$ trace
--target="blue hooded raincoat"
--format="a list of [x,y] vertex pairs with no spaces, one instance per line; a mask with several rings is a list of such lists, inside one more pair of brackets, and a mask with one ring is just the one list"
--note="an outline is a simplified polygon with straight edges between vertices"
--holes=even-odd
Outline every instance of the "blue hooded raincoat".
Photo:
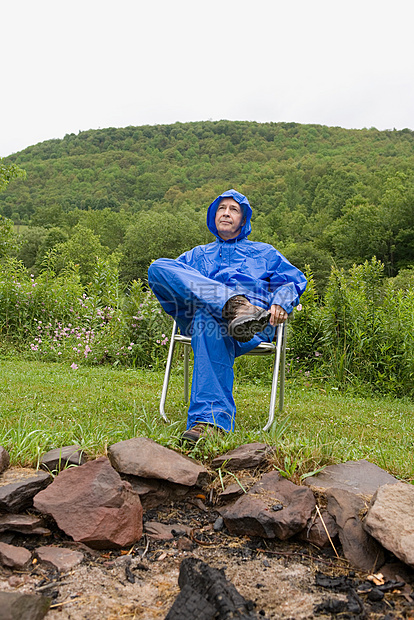
[[[199,422],[212,423],[226,431],[233,430],[236,412],[233,396],[233,366],[235,357],[246,353],[264,341],[272,341],[276,329],[269,325],[264,332],[257,334],[247,343],[237,342],[227,334],[227,322],[222,319],[222,310],[228,299],[236,295],[245,295],[252,304],[268,309],[274,304],[280,305],[289,315],[297,304],[306,287],[306,277],[271,245],[246,239],[251,231],[251,208],[247,198],[232,188],[216,198],[209,207],[207,215],[207,227],[217,237],[214,242],[196,247],[175,259],[159,259],[150,266],[148,273],[149,284],[166,312],[175,318],[182,333],[191,334],[194,357],[194,364],[190,404],[188,413],[187,428],[191,428]],[[242,207],[244,215],[241,231],[235,239],[224,240],[219,237],[215,222],[216,211],[222,199],[230,196]]]

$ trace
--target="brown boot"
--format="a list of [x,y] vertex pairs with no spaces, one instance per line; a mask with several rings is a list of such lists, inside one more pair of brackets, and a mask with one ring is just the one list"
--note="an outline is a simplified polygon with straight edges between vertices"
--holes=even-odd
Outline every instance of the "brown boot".
[[198,442],[202,437],[211,436],[209,437],[218,436],[222,432],[223,432],[221,428],[208,423],[199,423],[192,428],[185,431],[181,436],[181,443],[187,442],[194,444]]
[[223,318],[227,319],[229,323],[228,330],[229,335],[239,342],[247,342],[252,339],[255,334],[264,330],[268,323],[270,318],[270,311],[251,304],[246,297],[238,295],[229,299],[225,305],[222,314]]

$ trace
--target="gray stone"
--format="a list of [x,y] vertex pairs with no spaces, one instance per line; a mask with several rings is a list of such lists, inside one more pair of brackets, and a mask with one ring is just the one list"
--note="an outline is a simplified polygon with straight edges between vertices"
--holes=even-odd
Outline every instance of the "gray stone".
[[339,488],[370,499],[377,489],[384,484],[393,484],[398,482],[398,480],[374,464],[363,459],[358,461],[350,461],[343,463],[326,467],[322,472],[315,476],[309,477],[304,481],[304,484],[321,493],[331,488]]
[[117,548],[130,545],[138,541],[142,534],[142,508],[140,500],[127,481],[123,481],[104,456],[78,467],[68,468],[60,473],[49,487],[35,496],[34,505],[38,510],[53,517],[61,529],[76,541],[84,543],[93,548]]
[[15,513],[32,506],[32,499],[37,493],[48,486],[52,480],[48,473],[24,468],[11,468],[0,476],[0,510]]
[[41,459],[40,463],[42,468],[48,471],[54,472],[58,472],[70,465],[83,465],[86,461],[86,457],[79,445],[72,445],[70,446],[66,446],[54,449],[44,454]]
[[273,453],[273,449],[269,445],[262,443],[256,442],[254,443],[246,444],[217,457],[213,459],[211,466],[214,470],[222,467],[229,471],[233,471],[250,468],[256,468],[263,464],[269,457]]
[[138,437],[112,444],[108,449],[108,455],[112,465],[118,471],[125,474],[130,474],[146,478],[161,479],[186,486],[201,485],[208,481],[209,475],[206,469],[195,461],[174,451],[164,447],[149,438]]
[[268,538],[277,538],[284,540],[301,531],[306,525],[315,507],[315,500],[312,492],[304,486],[298,486],[283,478],[276,472],[269,472],[244,495],[232,505],[224,508],[219,511],[223,517],[226,526],[230,533],[238,535],[250,535]]
[[348,490],[332,488],[327,493],[328,504],[327,509],[334,519],[338,527],[339,538],[341,542],[343,551],[345,557],[352,565],[361,570],[372,572],[378,569],[383,564],[385,560],[383,548],[365,530],[362,523],[362,518],[367,508],[367,505],[363,498]]
[[[323,522],[318,514],[314,515],[307,524],[306,528],[297,535],[299,539],[321,548],[329,547],[334,539],[338,534],[338,529],[335,521],[331,515],[326,511],[322,510],[321,513]],[[325,526],[329,534],[329,538],[326,532]],[[331,542],[329,539],[330,536]]]
[[7,470],[10,464],[10,457],[8,451],[2,446],[0,446],[0,474]]
[[378,489],[373,499],[364,523],[365,529],[386,548],[406,564],[414,567],[414,486],[400,481],[398,484],[386,485]]
[[37,594],[25,594],[17,592],[0,592],[0,620],[42,620],[49,610],[51,599]]
[[31,559],[31,554],[28,550],[23,547],[19,547],[0,542],[0,564],[11,568],[20,569],[24,568],[28,564]]
[[53,546],[44,546],[36,548],[36,555],[39,560],[61,571],[68,571],[72,569],[83,561],[84,555],[80,552]]
[[50,535],[50,530],[44,526],[44,521],[42,517],[26,514],[4,514],[0,516],[0,533],[7,531],[12,531],[25,534],[42,535]]

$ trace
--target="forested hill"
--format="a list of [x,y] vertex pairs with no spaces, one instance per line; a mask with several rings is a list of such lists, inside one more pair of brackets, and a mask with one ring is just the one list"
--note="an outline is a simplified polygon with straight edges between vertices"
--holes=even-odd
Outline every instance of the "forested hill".
[[[27,178],[14,180],[0,196],[0,213],[18,223],[36,227],[39,248],[52,228],[56,237],[67,242],[81,226],[92,231],[107,252],[119,251],[123,255],[122,266],[125,279],[143,274],[148,261],[161,254],[175,256],[186,248],[209,240],[204,223],[205,209],[214,197],[232,186],[248,196],[254,211],[252,239],[271,242],[302,268],[308,262],[320,278],[325,278],[332,262],[346,266],[376,256],[385,262],[389,275],[394,274],[402,267],[414,265],[414,132],[408,129],[400,131],[356,130],[292,123],[268,123],[220,121],[94,130],[67,135],[63,139],[43,142],[7,158],[6,163],[16,163],[27,171]],[[30,236],[30,227],[25,233],[27,242]],[[23,256],[27,266],[31,259]]]

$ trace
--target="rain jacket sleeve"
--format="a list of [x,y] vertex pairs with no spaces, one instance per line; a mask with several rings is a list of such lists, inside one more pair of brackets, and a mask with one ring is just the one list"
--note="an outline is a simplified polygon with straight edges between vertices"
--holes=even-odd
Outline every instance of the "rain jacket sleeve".
[[300,297],[306,289],[307,281],[303,273],[289,262],[281,253],[271,246],[271,250],[267,258],[267,263],[269,287],[271,294],[271,299],[270,306],[275,304],[280,305],[289,315],[297,304],[298,305]]

